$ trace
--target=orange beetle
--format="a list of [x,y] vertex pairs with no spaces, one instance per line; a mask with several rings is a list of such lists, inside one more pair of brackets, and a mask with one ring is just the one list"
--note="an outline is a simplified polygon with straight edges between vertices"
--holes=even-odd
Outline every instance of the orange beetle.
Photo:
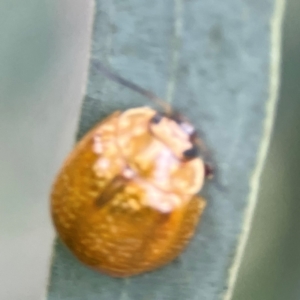
[[[115,112],[88,132],[77,145],[64,164],[54,183],[51,196],[52,217],[60,238],[80,261],[93,268],[115,277],[126,277],[155,269],[169,262],[179,255],[193,235],[200,216],[205,206],[204,199],[196,196],[203,186],[204,180],[208,175],[208,166],[198,155],[196,142],[197,138],[193,126],[177,114],[171,113],[159,113],[149,107],[139,107],[120,112]],[[114,74],[100,65],[102,71],[109,77],[137,90],[152,99],[157,100],[155,96]]]

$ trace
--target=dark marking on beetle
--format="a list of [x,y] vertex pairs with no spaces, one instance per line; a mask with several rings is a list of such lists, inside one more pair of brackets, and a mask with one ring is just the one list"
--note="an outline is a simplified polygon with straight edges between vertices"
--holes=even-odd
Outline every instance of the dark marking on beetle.
[[198,157],[199,155],[199,150],[197,146],[195,145],[194,144],[191,148],[183,152],[183,154],[184,158],[188,159],[192,159]]
[[164,116],[160,113],[157,113],[151,118],[150,122],[156,124],[157,124],[161,121]]

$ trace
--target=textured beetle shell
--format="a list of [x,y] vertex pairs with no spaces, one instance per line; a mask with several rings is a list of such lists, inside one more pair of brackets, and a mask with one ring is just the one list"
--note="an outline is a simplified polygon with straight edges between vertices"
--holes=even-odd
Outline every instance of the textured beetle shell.
[[192,236],[205,205],[204,199],[194,195],[202,188],[204,175],[203,161],[199,158],[184,162],[178,157],[180,148],[188,146],[188,140],[178,141],[170,135],[166,140],[155,135],[155,127],[151,128],[150,121],[156,112],[147,106],[114,113],[89,132],[77,145],[66,161],[57,177],[52,190],[51,201],[53,220],[58,233],[62,240],[80,261],[93,268],[113,276],[122,277],[134,275],[157,268],[167,263],[180,254]]

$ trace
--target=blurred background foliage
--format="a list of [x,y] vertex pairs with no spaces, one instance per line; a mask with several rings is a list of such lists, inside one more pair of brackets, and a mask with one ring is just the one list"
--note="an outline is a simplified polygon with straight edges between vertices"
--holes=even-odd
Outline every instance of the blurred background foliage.
[[36,0],[0,0],[0,174],[0,300],[30,300],[41,299],[46,287],[53,232],[49,217],[48,203],[50,185],[61,160],[73,144],[84,87],[88,60],[89,37],[88,24],[91,17],[91,1],[81,0],[52,1]]
[[[45,290],[53,233],[48,214],[48,196],[50,183],[64,154],[69,150],[73,142],[88,60],[91,1],[81,0],[48,1],[42,0],[0,0],[0,192],[0,299],[13,299],[31,300],[40,299]],[[262,179],[260,197],[246,254],[233,300],[280,300],[285,299],[298,300],[300,296],[300,241],[299,237],[300,189],[298,182],[300,171],[299,163],[300,143],[299,133],[300,127],[300,83],[300,2],[296,0],[288,0],[287,5],[283,38],[282,86],[275,129],[264,174]]]
[[295,300],[300,299],[300,187],[299,183],[300,173],[300,54],[300,0],[287,0],[286,6],[282,40],[282,52],[281,89],[275,125],[271,144],[261,183],[259,200],[254,219],[251,233],[233,300]]

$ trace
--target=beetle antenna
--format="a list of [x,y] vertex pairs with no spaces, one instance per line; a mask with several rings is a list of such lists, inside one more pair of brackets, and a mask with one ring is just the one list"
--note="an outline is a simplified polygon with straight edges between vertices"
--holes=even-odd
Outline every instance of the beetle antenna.
[[154,102],[162,108],[166,114],[171,115],[172,113],[172,109],[170,105],[165,101],[157,96],[153,93],[122,77],[118,75],[109,69],[100,62],[98,61],[93,61],[92,65],[94,66],[100,71],[108,78],[116,82],[121,84],[126,87],[144,96]]

